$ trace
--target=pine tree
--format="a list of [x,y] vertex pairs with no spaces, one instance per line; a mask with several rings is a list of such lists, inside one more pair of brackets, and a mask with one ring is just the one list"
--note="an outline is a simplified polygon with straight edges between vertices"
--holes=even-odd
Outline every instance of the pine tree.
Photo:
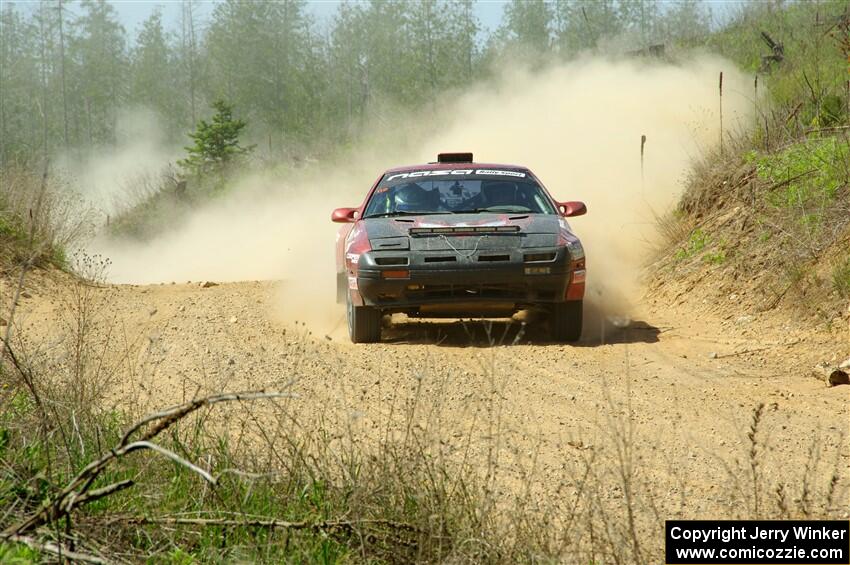
[[188,153],[188,157],[177,162],[187,173],[197,176],[213,175],[222,176],[238,164],[253,150],[253,146],[247,147],[240,145],[239,137],[242,131],[247,125],[246,121],[233,117],[233,106],[222,100],[218,100],[211,105],[216,111],[210,122],[202,119],[198,122],[195,132],[188,134],[194,141],[193,145],[185,148]]
[[93,145],[103,143],[110,144],[115,142],[115,132],[118,112],[126,100],[127,80],[126,33],[113,6],[103,1],[84,0],[79,6],[83,13],[74,21],[75,36],[70,39],[68,53],[68,91],[69,119],[74,118],[78,128],[86,132],[89,143]]
[[36,31],[32,25],[26,23],[16,10],[14,4],[8,4],[0,8],[0,163],[13,154],[22,150],[29,144],[33,147],[41,146],[43,126],[46,122],[47,111],[42,104],[38,60],[35,54],[35,41]]
[[174,72],[173,58],[167,36],[163,28],[161,11],[157,8],[148,19],[144,21],[138,33],[135,47],[132,52],[130,71],[130,89],[128,99],[131,103],[149,108],[157,112],[163,122],[173,135],[183,131],[186,125],[184,109],[178,96],[175,96],[175,86],[178,78]]

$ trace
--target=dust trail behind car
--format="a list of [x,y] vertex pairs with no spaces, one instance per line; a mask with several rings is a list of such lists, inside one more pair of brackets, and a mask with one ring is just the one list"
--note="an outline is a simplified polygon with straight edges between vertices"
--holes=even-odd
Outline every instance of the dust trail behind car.
[[[483,161],[520,163],[534,168],[557,200],[582,200],[588,203],[589,215],[572,221],[588,252],[588,304],[606,313],[628,315],[628,304],[639,295],[638,276],[655,233],[652,213],[670,209],[681,191],[680,180],[692,156],[718,142],[717,74],[725,72],[724,118],[727,127],[746,127],[752,103],[747,97],[749,80],[727,61],[703,56],[681,64],[587,59],[534,72],[514,69],[503,72],[497,79],[443,96],[432,107],[441,110],[385,120],[346,157],[331,161],[318,155],[309,165],[293,170],[285,166],[240,178],[228,195],[197,210],[183,224],[147,243],[102,238],[90,247],[113,258],[112,279],[116,282],[138,283],[283,279],[279,313],[286,319],[309,322],[320,332],[337,325],[342,313],[334,303],[334,226],[328,218],[333,207],[358,205],[379,171],[393,165],[432,160],[439,151],[471,151]],[[647,135],[644,170],[641,174],[640,136]]]

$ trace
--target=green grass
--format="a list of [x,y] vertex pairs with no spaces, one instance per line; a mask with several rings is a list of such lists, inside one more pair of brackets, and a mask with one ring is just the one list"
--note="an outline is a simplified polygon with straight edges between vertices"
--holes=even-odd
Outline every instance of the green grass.
[[26,241],[26,234],[20,222],[15,218],[10,217],[8,213],[4,214],[2,206],[0,208],[0,240],[5,240],[18,243]]
[[9,565],[19,565],[41,563],[43,560],[39,553],[25,546],[12,544],[0,543],[0,562]]
[[[490,536],[476,513],[481,493],[467,471],[446,468],[419,449],[420,440],[381,443],[374,451],[327,451],[326,437],[292,437],[274,450],[285,464],[285,470],[263,468],[256,460],[239,456],[226,438],[204,430],[202,419],[176,425],[156,443],[191,461],[199,462],[219,479],[214,487],[181,465],[143,451],[124,457],[95,480],[92,490],[129,478],[137,482],[133,487],[89,504],[75,513],[89,521],[127,515],[152,518],[164,516],[201,516],[207,518],[271,517],[277,520],[318,524],[328,521],[350,521],[352,528],[317,527],[292,530],[246,525],[206,526],[114,525],[99,545],[108,544],[114,550],[153,558],[154,562],[179,563],[239,562],[350,563],[368,555],[367,562],[439,561],[464,550],[458,544],[472,535]],[[106,412],[97,415],[95,427],[76,430],[63,417],[73,418],[73,414],[53,416],[47,444],[39,424],[39,409],[26,392],[7,394],[0,416],[0,508],[15,510],[0,520],[0,529],[44,504],[97,454],[117,444],[129,421],[119,413]],[[39,556],[23,547],[0,545],[0,562],[39,562]],[[414,527],[415,531],[371,524],[377,519]],[[259,474],[255,477],[222,472],[229,469],[246,469]],[[76,532],[96,538],[100,532],[76,525]],[[74,440],[65,444],[56,438],[71,431]],[[492,537],[487,544],[496,547],[500,543]]]
[[700,228],[696,228],[692,232],[682,248],[678,250],[675,256],[677,260],[684,260],[695,256],[703,251],[710,242],[710,237],[705,231]]
[[716,251],[707,253],[704,255],[703,260],[708,263],[715,265],[719,265],[725,263],[727,257],[724,248]]
[[834,200],[840,188],[846,184],[850,157],[850,148],[844,139],[836,137],[827,137],[822,139],[804,140],[776,153],[761,153],[753,150],[747,154],[746,161],[754,165],[759,178],[771,185],[772,189],[768,195],[768,202],[776,207],[806,207]]
[[703,254],[701,258],[703,262],[715,265],[723,264],[727,258],[726,250],[727,246],[725,241],[721,241],[713,251],[707,251],[712,245],[712,237],[701,228],[696,228],[691,233],[687,240],[675,255],[676,261],[681,261],[692,258],[698,255]]

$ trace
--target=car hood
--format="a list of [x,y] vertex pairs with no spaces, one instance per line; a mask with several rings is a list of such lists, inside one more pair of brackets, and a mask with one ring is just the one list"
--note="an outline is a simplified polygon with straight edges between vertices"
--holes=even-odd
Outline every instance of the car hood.
[[[565,224],[558,215],[513,213],[515,214],[448,214],[383,218],[369,218],[362,220],[372,247],[377,250],[405,249],[452,250],[471,248],[491,248],[544,247],[557,245],[559,232]],[[492,232],[484,231],[458,234],[442,233],[432,235],[415,233],[425,228],[501,228],[512,227],[514,231]]]

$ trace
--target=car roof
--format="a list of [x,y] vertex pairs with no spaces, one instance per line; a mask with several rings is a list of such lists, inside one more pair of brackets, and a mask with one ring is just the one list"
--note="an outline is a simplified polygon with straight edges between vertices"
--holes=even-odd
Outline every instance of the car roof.
[[430,163],[414,165],[408,165],[391,168],[384,172],[385,174],[394,173],[399,173],[423,170],[449,170],[474,168],[503,169],[518,170],[530,172],[528,168],[524,166],[512,164],[482,163],[471,162],[449,163]]

